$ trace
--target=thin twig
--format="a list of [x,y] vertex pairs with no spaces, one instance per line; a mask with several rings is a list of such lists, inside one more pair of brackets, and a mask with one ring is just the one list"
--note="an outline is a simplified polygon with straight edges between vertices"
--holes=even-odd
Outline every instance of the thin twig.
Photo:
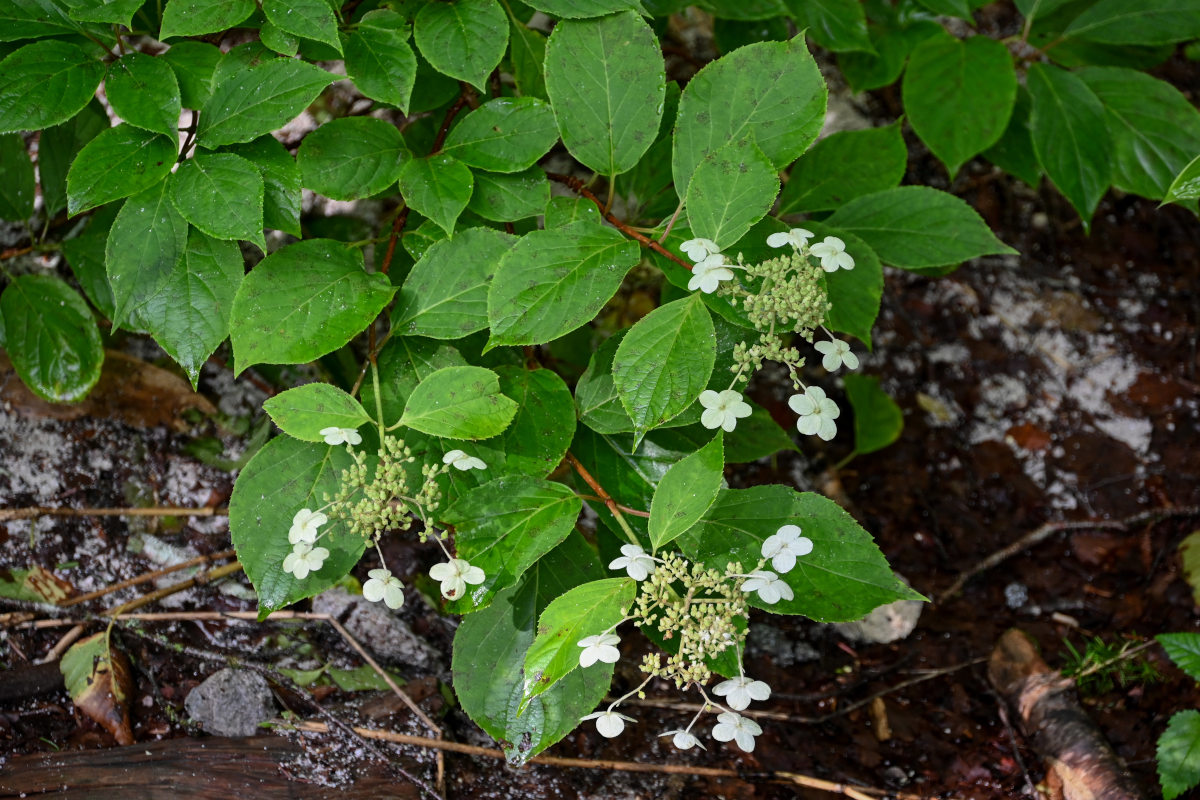
[[131,600],[105,612],[106,617],[117,617],[123,614],[145,606],[169,596],[188,589],[227,577],[243,570],[241,562],[234,562],[202,572],[184,581],[154,591]]
[[565,455],[566,459],[580,476],[592,489],[610,511],[628,538],[631,544],[638,545],[638,539],[623,517],[619,506],[608,493],[585,468],[573,454],[568,451]]
[[130,587],[154,580],[165,575],[184,569],[234,557],[236,553],[232,548],[215,554],[195,558],[153,571],[106,587],[98,590],[68,599],[58,604],[61,607],[68,607],[84,603]]
[[139,508],[75,508],[36,506],[10,509],[0,509],[0,522],[28,519],[45,516],[70,517],[103,516],[156,517],[171,516],[188,516],[203,517],[228,515],[228,509],[220,507],[161,507]]

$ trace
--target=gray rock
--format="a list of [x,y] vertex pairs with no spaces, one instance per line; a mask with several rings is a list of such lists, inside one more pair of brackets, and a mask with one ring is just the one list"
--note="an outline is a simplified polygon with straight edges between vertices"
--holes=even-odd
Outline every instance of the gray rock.
[[334,587],[313,599],[313,609],[315,613],[328,614],[339,620],[361,645],[382,661],[390,665],[417,671],[433,672],[443,677],[446,671],[439,653],[411,630],[404,620],[379,603],[373,603],[358,595],[352,595],[341,587]]
[[216,735],[238,737],[256,735],[259,724],[274,717],[276,709],[272,692],[266,680],[259,674],[251,671],[226,668],[213,674],[189,693],[185,701],[185,709],[190,717],[201,725],[206,732]]
[[861,621],[842,623],[836,623],[832,626],[842,636],[850,641],[870,644],[881,643],[888,643],[904,639],[915,629],[921,614],[923,602],[911,600],[901,600],[876,608]]

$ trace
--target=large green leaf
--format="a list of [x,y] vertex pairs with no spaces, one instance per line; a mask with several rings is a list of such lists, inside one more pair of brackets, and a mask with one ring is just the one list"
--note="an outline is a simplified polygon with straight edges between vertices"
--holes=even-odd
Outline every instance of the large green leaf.
[[305,363],[340,347],[366,328],[390,300],[396,290],[384,275],[365,273],[361,251],[347,248],[343,243],[324,239],[310,239],[287,246],[266,257],[246,276],[234,299],[231,338],[237,374],[258,363]]
[[486,440],[482,444],[494,444],[505,453],[505,472],[545,477],[557,468],[569,447],[575,428],[574,407],[570,391],[561,377],[549,369],[528,370],[514,366],[502,366],[497,368],[502,393],[517,403],[517,411],[511,425],[494,440]]
[[854,411],[855,453],[862,455],[882,449],[898,439],[903,429],[903,415],[898,405],[883,391],[877,378],[850,373],[843,376],[848,399]]
[[360,92],[375,100],[393,105],[406,114],[416,77],[417,67],[416,57],[408,43],[409,33],[409,22],[404,16],[388,9],[377,9],[364,15],[345,45],[345,68]]
[[1200,197],[1200,154],[1187,164],[1174,178],[1168,189],[1165,198],[1165,202],[1177,202],[1194,200]]
[[302,234],[299,219],[302,198],[300,170],[293,158],[279,141],[272,136],[267,135],[250,142],[230,146],[224,149],[248,160],[258,169],[264,181],[263,220],[265,227],[283,231],[298,237]]
[[255,10],[254,0],[168,0],[163,12],[159,38],[164,40],[171,37],[199,36],[223,31],[237,26],[248,18]]
[[80,46],[59,40],[48,39],[21,47],[0,61],[0,133],[42,129],[65,122],[81,110],[92,97],[105,74],[104,64]]
[[613,379],[622,404],[635,424],[639,438],[647,431],[674,417],[696,402],[700,392],[706,388],[715,360],[715,331],[709,312],[698,293],[659,307],[635,324],[618,346],[613,362]]
[[913,20],[903,26],[896,21],[868,25],[870,40],[876,51],[876,55],[863,52],[846,52],[838,55],[838,64],[847,81],[856,92],[878,89],[891,84],[900,77],[912,49],[929,37],[942,34],[945,30],[936,22],[926,18]]
[[677,193],[683,198],[696,167],[710,153],[733,141],[751,138],[777,169],[781,169],[804,152],[815,139],[824,122],[827,90],[819,71],[801,36],[786,42],[766,42],[745,46],[707,65],[689,81],[682,95],[675,129],[672,167]]
[[0,41],[6,42],[79,32],[82,26],[68,16],[65,9],[44,0],[6,0],[0,3]]
[[563,21],[556,25],[546,50],[545,69],[546,90],[552,103],[564,144],[576,159],[599,174],[614,176],[634,167],[655,140],[663,110],[665,95],[664,62],[657,38],[647,23],[633,10],[596,19]]
[[1099,202],[1111,181],[1113,148],[1103,105],[1084,81],[1078,76],[1053,66],[1034,64],[1028,73],[1027,86],[1032,99],[1031,133],[1034,149],[1042,168],[1080,215],[1086,229]]
[[575,401],[580,421],[596,432],[604,434],[626,433],[635,430],[635,426],[621,402],[612,375],[612,363],[616,350],[625,331],[623,330],[605,340],[591,355],[588,365],[576,384]]
[[561,484],[527,476],[510,475],[497,478],[462,495],[444,514],[444,522],[454,526],[457,556],[482,569],[486,575],[485,580],[449,606],[454,613],[466,613],[486,607],[498,592],[515,585],[528,568],[563,541],[572,532],[582,507],[582,502],[571,489]]
[[418,431],[443,438],[476,440],[485,439],[498,435],[508,427],[516,414],[516,403],[501,393],[496,373],[486,368],[470,366],[453,366],[436,370],[417,385],[407,399],[400,424]]
[[522,96],[546,98],[547,94],[544,79],[543,65],[545,58],[547,38],[543,33],[529,28],[513,18],[510,22],[510,58],[514,80],[518,93]]
[[474,178],[470,168],[450,155],[443,153],[423,158],[414,158],[406,161],[399,175],[399,187],[408,205],[437,224],[448,234],[453,234],[455,223],[458,217],[466,207],[472,195]]
[[1009,121],[1016,98],[1018,84],[1012,58],[1004,45],[986,36],[975,36],[964,41],[949,35],[929,37],[912,51],[902,85],[904,107],[913,129],[946,166],[952,178],[967,160],[983,151],[1000,139]]
[[487,303],[488,289],[499,261],[517,240],[514,236],[489,228],[471,228],[460,232],[453,238],[434,243],[414,265],[402,286],[392,313],[393,326],[401,335],[416,335],[439,339],[457,339],[488,327]]
[[[467,366],[466,360],[453,346],[438,341],[416,337],[397,337],[392,338],[383,348],[376,358],[379,374],[380,391],[385,423],[390,425],[401,417],[408,398],[417,385],[439,369],[452,366]],[[372,377],[368,372],[360,393],[366,404],[374,410],[374,390]]]
[[508,222],[544,214],[551,195],[549,181],[544,171],[536,166],[522,172],[507,174],[474,171],[474,190],[466,209],[485,219],[496,221]]
[[743,237],[770,209],[779,191],[779,178],[769,159],[751,140],[732,143],[711,152],[697,165],[686,193],[686,204],[690,226],[694,235],[712,240],[721,248],[727,248]]
[[187,40],[174,43],[166,53],[159,57],[174,70],[180,91],[182,106],[189,109],[200,109],[212,95],[212,76],[223,55],[219,49],[213,45],[205,42]]
[[181,110],[181,98],[179,85],[174,72],[165,60],[137,52],[132,52],[123,56],[111,66],[105,80],[106,95],[114,110],[124,121],[132,125],[170,136],[176,136]]
[[801,493],[781,485],[765,485],[743,490],[724,489],[703,520],[677,540],[684,555],[719,569],[732,560],[748,571],[760,562],[762,542],[784,525],[800,525],[804,536],[814,543],[813,551],[799,559],[791,571],[781,576],[793,590],[794,599],[765,605],[755,594],[750,597],[751,604],[780,614],[801,614],[820,622],[858,620],[878,606],[902,599],[924,599],[895,576],[869,534],[846,512],[829,499],[814,493]]
[[997,166],[1031,186],[1036,186],[1043,172],[1033,148],[1030,127],[1030,120],[1032,103],[1028,90],[1021,86],[1018,90],[1017,97],[1009,123],[1001,137],[994,145],[984,152],[983,156]]
[[591,321],[616,292],[628,271],[639,262],[638,246],[613,229],[578,221],[568,226],[551,230],[534,231],[522,237],[501,259],[488,294],[488,311],[491,328],[489,346],[535,344],[551,341]]
[[266,252],[263,224],[264,183],[260,170],[249,160],[231,153],[199,154],[184,162],[170,178],[170,197],[177,211],[196,228],[217,239],[250,241]]
[[448,2],[429,3],[421,7],[414,20],[414,38],[421,53],[438,72],[467,82],[483,91],[489,75],[499,64],[507,48],[509,23],[503,8],[497,0],[452,0]]
[[89,214],[82,231],[79,235],[63,241],[62,250],[70,268],[84,294],[100,312],[103,317],[111,320],[114,316],[115,303],[106,269],[106,243],[113,223],[119,211],[118,204],[110,204]]
[[850,200],[825,221],[828,225],[857,235],[876,253],[882,263],[906,269],[915,270],[952,265],[984,255],[1016,253],[998,240],[977,213],[957,197],[928,187],[903,186]]
[[0,296],[0,315],[4,322],[4,346],[18,376],[38,396],[51,402],[75,402],[83,398],[100,377],[104,353],[95,321],[84,300],[61,279],[47,275],[22,275],[11,280]]
[[301,173],[302,185],[335,200],[350,201],[369,197],[385,190],[397,181],[405,161],[412,158],[396,125],[370,117],[347,117],[330,121],[306,136],[297,151],[297,162]]
[[500,97],[487,102],[464,117],[451,131],[445,142],[444,151],[469,166],[494,172],[508,173],[524,171],[538,161],[558,141],[558,133],[554,120],[555,115],[549,104],[539,99],[530,97],[514,98]]
[[334,16],[333,9],[327,0],[262,0],[262,8],[267,20],[281,30],[295,36],[327,44],[341,55],[342,47],[338,34],[337,21]]
[[1200,711],[1189,709],[1174,714],[1157,743],[1157,769],[1165,800],[1172,800],[1200,784]]
[[302,508],[318,509],[324,504],[323,496],[336,494],[339,484],[339,472],[353,465],[352,459],[345,447],[304,442],[288,437],[278,437],[269,442],[253,456],[237,477],[229,504],[229,524],[232,541],[238,557],[258,596],[260,618],[285,606],[319,593],[340,580],[358,561],[367,543],[365,538],[348,532],[344,521],[332,518],[323,528],[317,545],[329,549],[330,554],[320,569],[299,580],[282,569],[283,560],[292,549],[288,536],[288,529],[295,514]]
[[287,390],[266,400],[262,406],[278,427],[290,436],[304,441],[315,442],[325,441],[321,430],[330,427],[355,429],[372,420],[360,403],[346,392],[329,384],[317,382],[307,384]]
[[1153,45],[1168,44],[1200,38],[1200,8],[1194,0],[1153,0],[1141,3],[1131,3],[1126,0],[1101,0],[1074,19],[1064,32],[1066,36],[1109,44],[1124,45]]
[[137,309],[158,293],[175,269],[187,246],[188,224],[169,200],[168,181],[162,181],[125,201],[115,219],[106,240],[105,257],[109,284],[114,298],[113,326],[124,325]]
[[599,17],[628,9],[641,10],[638,0],[536,0],[527,5],[553,17],[568,19],[575,19],[593,17]]
[[662,478],[653,497],[648,525],[652,546],[657,550],[680,536],[700,520],[715,501],[723,481],[724,453],[722,434],[719,430],[712,441],[672,466]]
[[1172,661],[1186,674],[1194,680],[1200,681],[1200,634],[1189,632],[1187,633],[1169,633],[1161,634],[1155,637]]
[[67,177],[70,166],[81,149],[98,135],[109,128],[110,122],[99,101],[93,99],[81,112],[66,122],[43,130],[39,138],[38,151],[38,171],[46,212],[52,217],[67,206]]
[[787,5],[798,26],[806,31],[817,43],[834,52],[863,51],[870,53],[876,52],[869,38],[863,6],[856,0],[788,0]]
[[196,142],[211,149],[220,145],[248,142],[281,127],[302,112],[336,77],[311,63],[285,58],[274,58],[254,66],[239,65],[230,67],[230,73],[217,80],[214,75],[214,91],[201,110]]
[[780,198],[779,214],[833,210],[855,197],[896,187],[906,173],[908,152],[898,122],[891,125],[863,130],[837,132],[820,140],[794,164]]
[[27,152],[23,138],[18,133],[0,134],[0,219],[15,221],[28,220],[34,213],[35,187],[34,168]]
[[178,143],[166,136],[123,124],[104,131],[82,148],[72,164],[67,176],[68,212],[73,215],[118,199],[134,195],[161,182],[166,178],[175,162]]

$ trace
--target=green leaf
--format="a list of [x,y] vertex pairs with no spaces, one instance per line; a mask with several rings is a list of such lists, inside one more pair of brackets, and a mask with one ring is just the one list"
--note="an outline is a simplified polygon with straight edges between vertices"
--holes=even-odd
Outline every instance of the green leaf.
[[265,20],[259,30],[259,39],[261,43],[280,55],[291,57],[297,55],[299,51],[299,38],[279,28],[269,20]]
[[370,117],[348,117],[330,121],[306,136],[296,153],[302,179],[302,185],[335,200],[348,201],[366,198],[384,191],[397,181],[405,160],[411,158],[400,131],[390,123]]
[[1034,64],[1028,74],[1027,85],[1032,101],[1030,128],[1034,150],[1044,171],[1081,216],[1086,230],[1097,205],[1108,187],[1112,173],[1112,146],[1103,105],[1084,81],[1080,77],[1053,66]]
[[618,347],[613,360],[613,378],[622,404],[635,424],[639,436],[679,414],[695,402],[708,383],[715,360],[715,333],[712,320],[700,294],[695,294],[659,307],[633,325]]
[[1042,170],[1033,148],[1030,129],[1031,100],[1028,92],[1024,87],[1020,87],[1008,126],[997,143],[983,153],[984,157],[1005,171],[1019,178],[1030,186],[1037,186],[1041,176]]
[[839,228],[831,228],[821,223],[807,222],[803,224],[815,233],[818,241],[829,235],[840,238],[845,242],[846,250],[855,260],[855,267],[851,270],[840,269],[824,276],[829,300],[831,304],[825,323],[830,329],[856,337],[870,347],[872,342],[871,332],[879,313],[883,287],[883,273],[879,257],[860,237]]
[[762,542],[785,524],[798,525],[815,546],[811,553],[798,559],[795,568],[781,576],[792,589],[795,598],[767,605],[752,594],[750,604],[780,614],[802,614],[818,622],[858,620],[877,607],[901,599],[924,599],[895,576],[869,534],[845,511],[829,499],[814,493],[801,493],[781,485],[762,485],[743,490],[723,490],[705,518],[678,540],[681,551],[688,557],[719,569],[732,560],[751,570],[760,560]]
[[706,0],[704,5],[711,10],[716,17],[720,19],[747,21],[767,20],[788,14],[788,9],[783,0]]
[[366,13],[359,22],[357,28],[345,44],[345,65],[347,73],[361,93],[375,100],[396,106],[406,114],[416,77],[417,67],[416,57],[407,41],[410,33],[408,20],[396,12],[386,9],[379,9]]
[[635,166],[655,140],[664,106],[665,94],[664,63],[658,40],[648,24],[635,12],[627,11],[598,19],[579,21],[566,20],[556,25],[547,45],[545,64],[545,84],[565,147],[578,161],[602,175],[615,176]]
[[79,32],[82,26],[67,15],[66,11],[55,4],[39,0],[4,0],[0,5],[0,41],[6,42]]
[[1012,254],[1016,252],[998,240],[975,211],[957,197],[928,187],[904,186],[852,199],[826,220],[827,224],[858,236],[876,253],[882,263],[900,268],[914,270],[951,265],[983,255]]
[[582,502],[571,489],[561,484],[527,476],[503,476],[470,491],[459,498],[445,513],[445,522],[454,526],[457,556],[482,569],[486,576],[484,582],[470,589],[465,596],[449,605],[453,613],[468,613],[488,606],[496,593],[515,585],[528,568],[567,538],[573,529],[582,508]]
[[918,3],[936,14],[967,19],[971,19],[971,6],[968,0],[917,0]]
[[1200,634],[1194,633],[1165,633],[1155,637],[1172,661],[1186,674],[1194,680],[1200,681]]
[[1183,577],[1191,588],[1193,597],[1198,605],[1200,602],[1200,530],[1195,530],[1183,539],[1178,546],[1178,551],[1182,565]]
[[358,401],[344,391],[326,383],[309,383],[285,391],[266,400],[262,406],[278,427],[285,433],[297,439],[312,442],[323,442],[324,438],[320,431],[329,427],[356,429],[372,420]]
[[463,709],[484,731],[501,743],[511,764],[522,764],[575,729],[580,717],[591,711],[608,691],[615,665],[599,663],[569,675],[545,694],[533,700],[521,715],[517,713],[524,683],[523,665],[526,653],[534,639],[537,617],[555,597],[582,583],[604,576],[595,552],[577,532],[531,568],[517,586],[498,594],[488,608],[464,618],[455,634],[452,663],[454,688]]
[[353,465],[352,458],[345,447],[303,442],[289,437],[279,437],[270,441],[254,455],[238,475],[229,504],[229,529],[237,555],[258,596],[260,617],[300,600],[313,596],[335,584],[357,563],[367,544],[363,537],[349,532],[344,521],[332,518],[323,528],[319,546],[327,548],[330,554],[320,569],[299,580],[282,569],[283,560],[293,550],[288,538],[288,529],[295,514],[303,508],[318,509],[323,503],[323,495],[336,493],[340,484],[340,472]]
[[80,149],[102,132],[109,129],[110,122],[99,101],[94,99],[76,116],[64,123],[46,129],[40,134],[38,150],[38,169],[46,212],[52,217],[67,206],[67,177],[70,166]]
[[396,290],[384,275],[365,273],[361,253],[333,240],[309,239],[289,245],[267,256],[246,276],[234,300],[231,338],[237,374],[257,363],[281,364],[306,363],[340,347],[366,328],[391,299]]
[[1172,800],[1200,783],[1200,711],[1189,709],[1173,714],[1157,745],[1157,767],[1164,800]]
[[158,293],[172,273],[187,247],[188,224],[169,201],[168,181],[161,182],[128,199],[118,213],[106,239],[105,260],[115,305],[112,321],[115,327],[125,324],[137,309]]
[[623,577],[591,581],[569,590],[552,601],[539,617],[536,637],[526,655],[524,665],[524,682],[520,710],[527,708],[532,699],[547,691],[579,666],[579,641],[587,636],[605,632],[621,621],[636,596],[637,586],[631,578]]
[[868,34],[865,14],[858,0],[788,0],[787,5],[799,28],[806,31],[818,44],[834,52],[862,51],[875,53]]
[[518,238],[490,228],[471,228],[460,232],[453,238],[434,243],[415,264],[405,280],[392,313],[393,327],[399,334],[425,336],[437,339],[457,339],[488,327],[487,304],[488,290],[498,263]]
[[591,225],[603,225],[598,208],[592,201],[581,197],[574,197],[552,196],[546,208],[543,227],[547,230],[565,227],[576,222],[585,222]]
[[1200,155],[1188,163],[1175,177],[1168,189],[1165,198],[1165,202],[1179,202],[1200,198]]
[[469,167],[448,154],[438,154],[424,158],[414,158],[405,162],[399,176],[399,188],[408,205],[440,226],[449,235],[453,234],[455,222],[467,205],[472,194],[474,178]]
[[726,435],[725,448],[725,461],[730,464],[750,463],[785,450],[798,451],[791,437],[772,417],[770,413],[752,401],[747,400],[752,410],[751,416],[738,420],[735,431]]
[[964,163],[999,140],[1008,124],[1016,98],[1018,84],[1012,58],[1004,45],[986,36],[975,36],[964,41],[949,35],[929,37],[912,51],[902,85],[904,107],[913,129],[945,165],[952,178]]
[[466,81],[483,92],[489,75],[499,64],[507,48],[509,22],[499,0],[451,0],[447,2],[427,3],[417,12],[414,22],[414,38],[421,53],[437,71],[456,79]]
[[0,61],[0,133],[42,129],[65,122],[81,110],[92,98],[105,74],[105,65],[79,46],[58,40],[44,40],[21,47]]
[[611,434],[631,432],[636,427],[621,403],[612,375],[612,363],[617,348],[626,331],[622,330],[605,340],[591,355],[588,366],[576,384],[575,401],[580,421],[598,433]]
[[1065,36],[1109,44],[1126,45],[1151,45],[1168,44],[1200,38],[1200,9],[1194,0],[1157,0],[1147,3],[1130,4],[1127,0],[1101,0],[1077,17],[1066,29]]
[[78,236],[62,241],[63,254],[80,287],[88,298],[104,317],[111,320],[114,316],[115,304],[106,269],[106,244],[110,230],[119,210],[116,203],[97,210],[87,217],[83,230]]
[[68,210],[72,216],[111,201],[137,194],[162,182],[166,178],[175,162],[179,143],[171,138],[129,125],[122,124],[104,131],[82,148],[72,164],[67,176]]
[[1086,67],[1076,73],[1093,91],[1104,106],[1115,152],[1108,156],[1113,163],[1113,183],[1119,189],[1155,199],[1163,199],[1175,177],[1200,150],[1200,113],[1182,93],[1168,83],[1138,71],[1124,68]]
[[181,112],[181,97],[178,82],[172,69],[165,60],[136,52],[125,55],[112,65],[105,80],[106,95],[114,110],[124,121],[132,125],[169,136],[176,136]]
[[201,110],[197,135],[197,143],[207,148],[250,141],[281,127],[302,112],[336,77],[312,64],[292,59],[274,58],[252,67],[238,66],[221,80],[214,79],[214,91]]
[[158,38],[162,40],[172,37],[198,36],[225,31],[238,25],[248,19],[255,9],[254,0],[167,0],[163,13],[162,22]]
[[641,10],[639,3],[635,0],[536,0],[527,5],[550,16],[565,19],[576,19],[592,17],[598,17],[629,9],[636,10]]
[[903,417],[901,409],[881,387],[877,378],[854,374],[845,374],[844,379],[847,396],[854,412],[855,452],[861,456],[882,449],[898,440],[903,428]]
[[250,241],[266,252],[263,224],[264,181],[258,169],[251,161],[231,153],[199,154],[183,163],[170,178],[170,197],[177,211],[196,228],[218,239]]
[[681,97],[674,137],[672,169],[677,193],[683,198],[696,167],[710,153],[731,142],[751,138],[777,169],[781,169],[803,153],[815,139],[824,122],[827,90],[819,71],[801,36],[786,42],[766,42],[745,46],[707,65],[689,81]]
[[750,228],[768,213],[779,191],[779,178],[770,160],[751,140],[731,143],[710,153],[697,165],[686,193],[686,204],[690,226],[695,235],[713,240],[722,248],[728,247],[743,237]]
[[428,434],[445,438],[475,440],[490,438],[505,431],[516,414],[516,403],[501,393],[497,373],[481,367],[463,366],[442,368],[422,380],[409,395],[400,421],[401,425]]
[[[33,165],[26,150],[23,138],[18,133],[0,134],[0,219],[15,221],[27,220],[34,214],[35,182]],[[39,147],[39,153],[43,152]]]
[[546,36],[540,32],[529,28],[513,18],[510,28],[510,57],[514,81],[519,95],[546,98],[547,94],[543,71],[547,41]]
[[449,132],[443,151],[469,166],[494,172],[511,173],[527,169],[537,162],[558,141],[558,133],[550,105],[539,99],[530,97],[514,98],[499,97],[487,102],[467,115]]
[[836,132],[820,140],[794,164],[780,198],[779,214],[833,210],[851,199],[898,186],[906,172],[908,152],[898,122],[887,126],[862,130]]
[[269,135],[247,143],[230,146],[225,149],[250,161],[259,171],[264,181],[263,220],[265,227],[283,231],[301,237],[300,216],[302,195],[300,170],[293,158],[278,140]]
[[1061,7],[1075,1],[1073,0],[1015,0],[1015,4],[1022,15],[1030,19],[1039,19],[1049,15],[1056,11]]
[[837,55],[838,64],[847,81],[854,90],[859,92],[882,88],[891,84],[899,77],[913,48],[929,37],[942,34],[944,30],[942,26],[931,20],[918,18],[906,25],[900,26],[892,22],[884,24],[869,24],[868,29],[869,37],[877,55],[860,52],[848,52]]
[[716,499],[723,481],[724,455],[722,434],[719,430],[711,442],[670,467],[659,483],[650,508],[649,533],[652,545],[656,551],[686,532],[702,518]]
[[[385,422],[390,423],[400,419],[408,398],[417,385],[439,369],[454,366],[467,366],[466,361],[456,348],[442,342],[414,337],[393,337],[383,348],[377,357],[380,379],[380,390]],[[360,392],[360,397],[373,399],[373,383],[369,373]]]
[[160,288],[132,310],[138,327],[146,329],[172,358],[183,367],[195,389],[202,366],[229,334],[231,307],[244,275],[244,261],[237,243],[212,238],[193,228],[188,234],[186,251],[165,276]]
[[67,403],[80,401],[100,378],[104,354],[95,320],[83,299],[62,280],[48,275],[22,275],[11,280],[0,296],[0,313],[4,320],[6,349],[17,375],[36,394],[47,401]]
[[483,445],[493,444],[505,454],[504,468],[506,472],[545,477],[554,471],[562,460],[571,442],[576,425],[572,395],[561,377],[547,369],[528,370],[515,366],[502,366],[497,368],[502,393],[517,403],[517,411],[511,425],[494,440],[484,440]]
[[281,30],[296,36],[327,44],[342,55],[342,48],[338,33],[337,22],[328,0],[262,0],[263,11],[268,21],[272,23]]
[[492,334],[487,346],[537,344],[553,340],[591,321],[619,288],[626,273],[641,260],[638,247],[615,230],[577,221],[566,227],[532,232],[522,237],[501,259],[488,294],[488,311]]
[[170,49],[160,57],[173,69],[180,90],[182,107],[192,109],[201,109],[212,95],[212,77],[222,54],[218,48],[208,43],[195,41],[181,41],[171,45]]
[[536,166],[522,172],[511,174],[502,174],[474,171],[474,189],[466,210],[492,221],[509,222],[543,214],[550,199],[550,184],[545,172]]

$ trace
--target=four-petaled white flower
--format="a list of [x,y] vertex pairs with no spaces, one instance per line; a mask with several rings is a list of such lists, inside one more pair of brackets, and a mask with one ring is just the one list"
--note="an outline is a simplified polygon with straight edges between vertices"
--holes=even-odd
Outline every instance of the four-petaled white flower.
[[621,547],[622,556],[612,561],[609,565],[609,569],[625,569],[630,577],[637,581],[645,580],[655,569],[655,561],[650,555],[646,554],[642,547],[632,544],[628,544]]
[[787,403],[798,415],[797,428],[802,435],[818,435],[824,441],[830,441],[836,434],[836,425],[834,421],[840,416],[840,410],[835,402],[827,397],[824,391],[819,387],[807,387],[804,394],[793,395]]
[[486,576],[483,570],[471,565],[466,559],[452,558],[449,562],[445,562],[434,565],[429,572],[430,576],[441,583],[440,591],[443,597],[453,600],[460,598],[465,591],[467,584],[477,585],[483,582]]
[[446,453],[443,457],[443,463],[454,467],[462,471],[466,471],[472,469],[486,469],[487,464],[477,457],[471,456],[459,449],[455,449]]
[[283,561],[283,570],[292,574],[299,580],[306,578],[310,572],[314,572],[320,569],[325,559],[330,555],[330,551],[323,547],[314,547],[308,543],[296,543],[292,552]]
[[675,747],[681,750],[686,750],[696,746],[706,750],[704,746],[690,731],[679,729],[675,729],[660,734],[660,736],[673,736],[672,742]]
[[354,428],[326,427],[318,432],[324,439],[325,443],[331,445],[338,445],[344,443],[352,445],[359,445],[362,441],[361,435]]
[[699,401],[705,408],[700,421],[704,427],[710,429],[722,428],[727,432],[732,432],[735,428],[738,419],[750,416],[752,412],[751,407],[743,401],[743,396],[734,390],[729,389],[720,391],[706,390],[699,395]]
[[583,648],[579,658],[580,666],[585,668],[589,667],[598,661],[605,663],[616,663],[619,659],[620,653],[616,646],[620,641],[619,636],[612,633],[604,633],[583,638],[577,644]]
[[788,573],[795,565],[797,557],[806,555],[813,551],[813,542],[808,538],[801,535],[801,528],[795,525],[788,524],[780,527],[777,532],[763,541],[761,551],[763,558],[770,559],[773,568],[779,573]]
[[775,573],[767,570],[757,570],[750,573],[748,579],[742,583],[742,592],[757,592],[762,601],[769,604],[774,604],[781,599],[792,600],[794,596],[792,588]]
[[744,752],[753,752],[755,745],[755,736],[760,735],[762,731],[761,727],[752,720],[732,712],[722,712],[718,717],[718,724],[714,726],[712,733],[714,739],[723,742],[734,740]]
[[810,253],[814,256],[820,258],[822,268],[827,272],[833,272],[840,268],[850,270],[854,268],[855,264],[853,257],[846,253],[844,241],[837,237],[827,236],[823,241],[811,246]]
[[844,365],[851,370],[857,369],[859,365],[859,358],[851,351],[849,343],[839,340],[817,342],[813,347],[819,352],[823,354],[822,365],[827,371],[832,372]]
[[632,718],[614,711],[609,710],[601,712],[593,712],[581,718],[581,722],[595,719],[598,732],[607,738],[613,738],[621,734],[624,729],[626,721],[631,722],[637,721]]
[[403,584],[399,579],[393,576],[389,570],[381,568],[368,571],[369,578],[363,586],[362,591],[363,595],[368,601],[377,602],[381,600],[391,609],[398,609],[404,604]]
[[710,256],[721,253],[716,243],[709,239],[698,237],[681,243],[680,248],[693,262],[702,262]]
[[798,250],[803,249],[809,240],[815,236],[812,232],[802,228],[794,228],[786,232],[778,232],[770,234],[767,238],[767,245],[773,248],[779,248],[790,244]]
[[303,508],[295,514],[288,536],[289,542],[294,545],[301,543],[311,544],[316,541],[319,527],[328,521],[327,515],[319,511]]
[[696,264],[692,271],[692,276],[688,284],[689,292],[697,289],[706,294],[715,292],[721,281],[733,280],[734,274],[730,266],[726,264],[725,257],[719,253]]
[[768,699],[771,691],[769,685],[762,681],[755,680],[742,676],[737,678],[726,680],[716,685],[713,690],[714,694],[726,697],[726,701],[730,708],[739,711],[747,708],[752,700],[763,701]]

